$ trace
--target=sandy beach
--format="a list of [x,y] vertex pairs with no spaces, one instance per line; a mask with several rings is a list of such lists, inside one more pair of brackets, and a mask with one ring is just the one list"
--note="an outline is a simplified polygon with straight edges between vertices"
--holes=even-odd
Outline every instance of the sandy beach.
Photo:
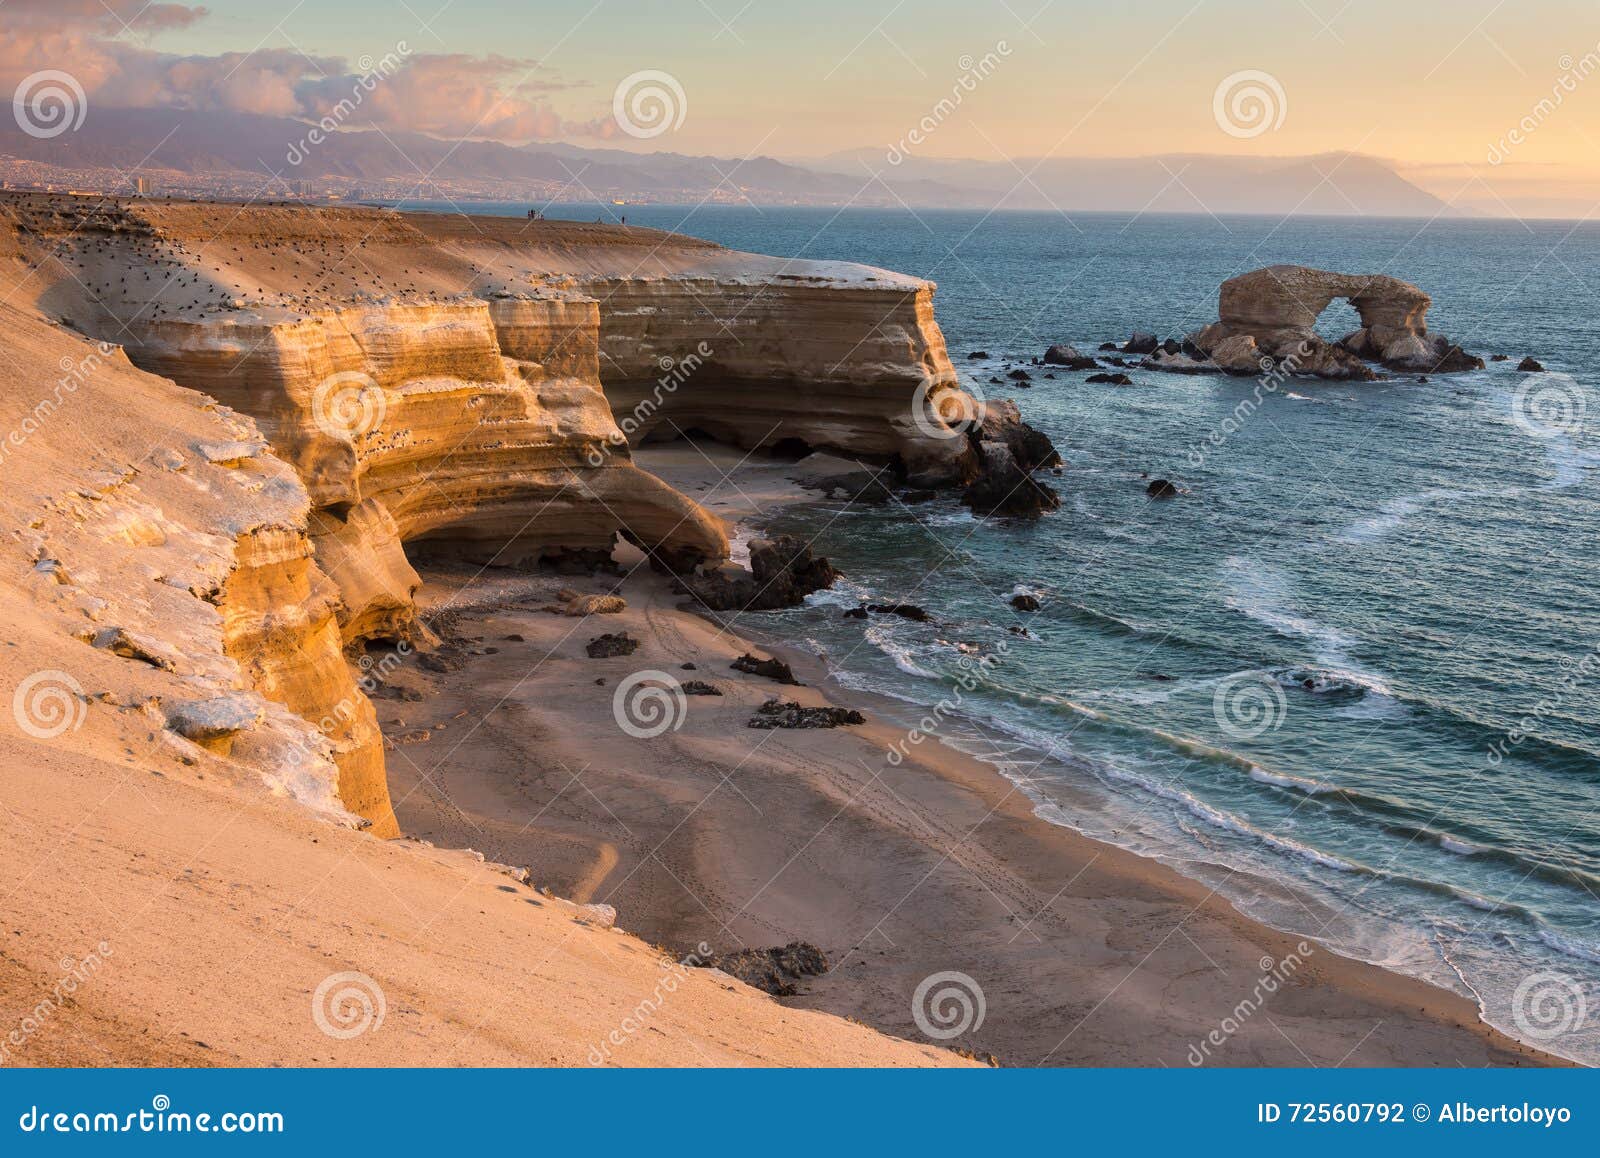
[[[829,684],[815,657],[764,649],[717,626],[642,566],[621,577],[561,578],[460,569],[432,572],[420,602],[452,639],[453,672],[404,665],[377,698],[397,814],[409,834],[529,868],[535,879],[576,900],[617,906],[620,925],[680,952],[704,941],[720,953],[809,941],[827,954],[828,972],[804,980],[788,1004],[845,1015],[897,1036],[929,1041],[913,1014],[914,992],[931,974],[961,972],[981,991],[982,1020],[945,1043],[1009,1065],[1527,1065],[1549,1061],[1482,1024],[1466,1000],[1246,920],[1212,891],[1152,862],[1038,819],[1025,795],[990,766],[932,742],[895,767],[883,756],[905,732],[885,719],[887,706]],[[641,462],[728,519],[799,497],[790,464],[679,444],[642,454]],[[680,727],[652,737],[629,736],[619,725],[612,700],[622,680],[645,670],[712,683],[722,695],[687,696]],[[861,707],[869,723],[830,730],[752,730],[746,722],[774,695],[803,704]],[[540,610],[560,587],[625,598],[624,612],[574,619]],[[729,669],[745,652],[786,657],[807,687],[789,687]],[[640,641],[632,656],[588,659],[586,642],[619,631]]]

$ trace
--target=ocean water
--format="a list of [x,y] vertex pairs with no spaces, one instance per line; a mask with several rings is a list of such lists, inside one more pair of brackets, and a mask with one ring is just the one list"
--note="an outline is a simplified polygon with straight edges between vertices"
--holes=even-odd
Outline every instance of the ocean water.
[[[1061,511],[1028,525],[975,520],[952,500],[890,509],[822,502],[781,513],[772,528],[811,536],[847,579],[771,625],[827,655],[836,680],[901,700],[908,727],[941,699],[959,712],[937,728],[940,740],[997,762],[1051,820],[1161,859],[1213,886],[1247,915],[1474,998],[1488,1023],[1566,1058],[1600,1063],[1600,291],[1600,224],[1247,218],[642,206],[563,206],[549,214],[590,220],[603,213],[780,256],[857,260],[937,280],[937,313],[957,367],[977,392],[1016,399],[1066,458]],[[1086,386],[1081,373],[1035,371],[1031,389],[990,381],[1058,341],[1089,351],[1139,328],[1177,337],[1215,318],[1217,285],[1228,276],[1277,261],[1403,277],[1434,296],[1430,325],[1475,353],[1512,355],[1481,372],[1363,384],[1293,379],[1263,391],[1255,379],[1131,372],[1136,387]],[[937,624],[841,618],[859,599],[925,605]],[[1173,478],[1189,493],[1164,503],[1146,498],[1144,476]],[[1355,327],[1354,310],[1335,302],[1318,328],[1335,337]],[[1040,594],[1038,614],[1011,610],[1015,590]],[[1522,355],[1538,357],[1546,374],[1517,373]]]

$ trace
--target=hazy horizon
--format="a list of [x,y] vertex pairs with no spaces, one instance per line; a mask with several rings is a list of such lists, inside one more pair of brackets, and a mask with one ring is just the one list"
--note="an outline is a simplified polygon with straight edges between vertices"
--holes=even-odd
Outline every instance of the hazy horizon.
[[[288,0],[217,0],[204,6],[131,0],[12,0],[0,9],[0,82],[14,93],[13,112],[54,141],[102,108],[199,110],[329,122],[335,132],[419,133],[445,142],[558,143],[636,153],[821,164],[841,154],[876,154],[878,172],[904,172],[904,165],[1010,165],[1022,189],[1040,164],[1184,156],[1262,161],[1351,154],[1375,159],[1456,211],[1487,215],[1587,217],[1600,203],[1600,83],[1600,11],[1572,0],[1533,0],[1511,12],[1500,2],[1381,5],[1369,0],[1303,0],[1271,12],[1232,0],[1137,0],[1112,12],[1078,3],[816,2],[801,13],[728,0],[665,7],[639,0],[525,6],[511,18],[487,0],[358,0],[331,9]],[[52,123],[48,96],[65,93],[71,125]]]

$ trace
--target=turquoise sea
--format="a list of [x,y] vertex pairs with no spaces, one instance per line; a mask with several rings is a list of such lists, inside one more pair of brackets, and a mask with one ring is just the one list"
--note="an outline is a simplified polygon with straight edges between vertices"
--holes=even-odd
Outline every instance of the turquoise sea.
[[[951,499],[907,508],[818,503],[777,515],[774,528],[811,536],[847,579],[771,625],[826,654],[840,683],[898,697],[908,726],[940,700],[959,704],[942,740],[998,763],[1051,820],[1160,859],[1215,888],[1248,915],[1476,999],[1485,1020],[1518,1038],[1573,1059],[1600,1063],[1600,236],[1600,223],[1240,218],[653,206],[560,206],[548,215],[591,220],[602,213],[775,255],[857,260],[937,280],[937,311],[958,370],[989,397],[1014,397],[1066,458],[1061,511],[1029,525],[977,521]],[[1216,287],[1228,276],[1277,261],[1404,278],[1434,296],[1429,324],[1475,353],[1511,355],[1480,373],[1359,384],[1293,380],[1257,394],[1257,380],[1133,372],[1134,388],[1085,385],[1083,373],[1037,371],[1028,390],[990,381],[1059,341],[1089,352],[1138,328],[1177,338],[1216,317]],[[922,604],[939,622],[842,619],[841,608],[863,600]],[[1144,474],[1176,480],[1189,493],[1167,502],[1146,499]],[[1337,302],[1318,327],[1331,337],[1355,328],[1355,311]],[[1043,609],[1024,615],[1008,605],[1019,588],[1039,594]],[[1514,370],[1528,353],[1547,367],[1542,375]]]

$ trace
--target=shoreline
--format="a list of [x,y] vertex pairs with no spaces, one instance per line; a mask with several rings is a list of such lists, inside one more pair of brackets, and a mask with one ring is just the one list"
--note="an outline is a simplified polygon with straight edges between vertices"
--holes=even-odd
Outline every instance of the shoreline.
[[[822,660],[755,630],[735,637],[642,571],[624,578],[495,580],[486,598],[456,612],[457,630],[475,637],[458,675],[401,674],[423,701],[379,701],[379,720],[392,741],[390,784],[404,829],[437,843],[469,846],[500,862],[529,865],[536,879],[577,900],[615,904],[621,926],[680,951],[705,940],[719,952],[808,941],[827,954],[828,972],[802,980],[786,1004],[845,1015],[897,1036],[996,1056],[1002,1064],[1289,1065],[1565,1064],[1489,1028],[1468,999],[1246,918],[1215,890],[1147,857],[1097,841],[1042,817],[1025,791],[994,766],[941,744],[921,744],[896,768],[882,754],[900,737],[879,698],[825,681]],[[735,454],[677,445],[645,448],[641,463],[727,519],[770,513],[776,504],[814,497],[787,480],[795,465],[762,460],[727,473]],[[612,713],[617,683],[641,669],[678,676],[685,661],[724,694],[688,698],[680,728],[643,740],[623,733]],[[934,974],[961,974],[981,995],[982,1017],[954,1038],[931,1038],[912,1014],[917,987]],[[752,710],[773,693],[812,707],[826,703],[864,710],[867,725],[830,731],[759,732],[745,726]],[[572,620],[533,610],[560,586],[625,597],[623,613]],[[727,670],[730,660],[750,645],[790,661],[807,688],[789,688]],[[620,628],[641,640],[635,655],[595,661],[582,656],[585,641]],[[448,601],[451,576],[434,573],[425,603]],[[482,720],[451,734],[451,716]],[[424,715],[444,726],[417,728]]]

